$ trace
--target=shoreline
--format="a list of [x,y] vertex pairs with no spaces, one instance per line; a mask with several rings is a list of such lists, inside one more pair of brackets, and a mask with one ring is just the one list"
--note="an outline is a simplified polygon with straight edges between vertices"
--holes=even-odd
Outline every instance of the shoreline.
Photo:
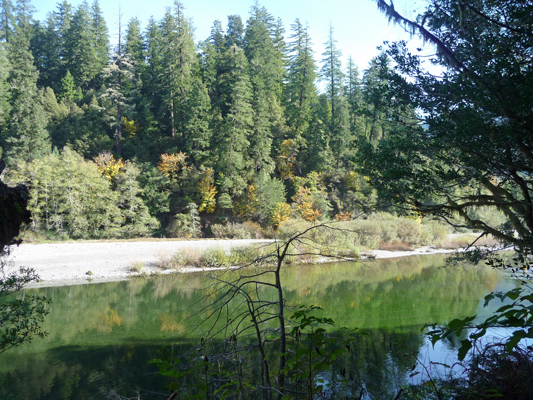
[[[25,288],[65,286],[126,280],[131,278],[145,275],[202,272],[212,271],[217,268],[208,268],[186,267],[178,269],[164,269],[157,266],[158,262],[180,251],[219,248],[226,250],[256,244],[270,244],[275,240],[234,239],[199,239],[195,240],[133,241],[99,242],[92,241],[43,244],[24,244],[11,248],[11,253],[7,258],[6,273],[17,271],[21,267],[33,268],[40,277],[40,282],[29,283]],[[458,252],[463,249],[438,249],[432,246],[426,246],[407,251],[370,250],[361,252],[361,257],[355,260],[391,258]],[[140,272],[132,272],[132,264],[144,264]],[[328,261],[325,259],[318,262]]]

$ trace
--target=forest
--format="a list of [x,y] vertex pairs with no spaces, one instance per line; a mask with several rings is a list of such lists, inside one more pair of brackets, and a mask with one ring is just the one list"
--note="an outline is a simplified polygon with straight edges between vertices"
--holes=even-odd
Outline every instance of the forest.
[[[378,55],[362,73],[350,57],[343,67],[332,26],[324,55],[314,55],[306,24],[297,19],[288,29],[256,1],[246,21],[239,15],[229,15],[225,32],[220,21],[214,21],[209,38],[195,43],[190,17],[181,1],[175,1],[160,20],[152,18],[144,29],[137,18],[119,24],[118,43],[110,43],[109,32],[97,0],[74,7],[64,0],[42,21],[33,20],[31,2],[23,0],[13,5],[8,1],[2,2],[0,70],[0,145],[8,170],[4,178],[12,185],[25,184],[30,190],[31,229],[37,236],[53,238],[89,238],[155,236],[187,236],[210,233],[209,224],[252,221],[272,230],[294,214],[311,222],[319,219],[348,220],[376,205],[377,194],[354,158],[359,139],[375,143],[386,136],[390,124],[387,115],[394,112],[406,120],[413,119],[413,111],[388,104],[383,89],[391,62],[385,54]],[[190,232],[191,218],[202,218],[202,232]]]
[[[119,25],[118,43],[112,43],[97,0],[74,8],[65,1],[57,5],[44,22],[33,20],[30,2],[21,0],[14,5],[8,0],[0,4],[0,135],[2,180],[10,185],[0,200],[8,201],[13,212],[2,210],[1,219],[18,216],[9,237],[15,236],[21,222],[26,222],[24,239],[61,239],[213,236],[217,237],[274,236],[289,222],[297,231],[267,257],[253,257],[257,262],[269,259],[271,269],[219,280],[224,289],[213,285],[214,315],[234,301],[247,308],[236,320],[228,317],[225,328],[236,326],[223,344],[242,350],[239,324],[250,318],[258,350],[261,386],[246,386],[239,362],[229,382],[217,372],[208,377],[209,360],[204,337],[195,360],[197,371],[204,371],[206,398],[228,398],[224,390],[251,397],[286,399],[291,389],[312,400],[323,387],[315,380],[352,341],[343,342],[326,354],[332,342],[322,327],[335,325],[329,317],[316,317],[317,306],[300,307],[287,319],[280,268],[294,243],[317,232],[316,221],[340,222],[319,226],[331,233],[357,220],[360,237],[376,239],[366,247],[379,247],[386,237],[416,245],[439,236],[433,217],[446,222],[455,229],[475,231],[481,237],[489,235],[516,251],[508,257],[473,251],[465,256],[517,274],[516,287],[505,293],[491,293],[485,297],[485,306],[495,298],[507,302],[481,323],[472,317],[445,321],[430,332],[431,342],[455,341],[461,360],[491,328],[513,328],[492,350],[466,368],[469,380],[444,382],[450,398],[531,398],[531,348],[520,349],[520,340],[533,337],[533,299],[530,270],[533,241],[533,5],[529,2],[477,0],[433,1],[413,19],[400,14],[391,2],[375,0],[377,7],[389,21],[420,37],[431,52],[429,56],[403,42],[385,43],[362,72],[351,59],[343,66],[332,25],[323,55],[313,53],[307,26],[297,19],[288,29],[256,1],[246,19],[230,14],[226,30],[215,20],[209,38],[195,43],[191,19],[181,1],[176,0],[160,20],[152,18],[144,28],[136,18]],[[154,361],[161,375],[180,379],[184,377],[171,348],[165,348]],[[273,332],[279,336],[280,352],[269,360],[263,351]],[[277,301],[256,299],[257,285],[275,289]],[[414,398],[445,398],[433,380],[434,394]],[[35,310],[37,326],[47,312],[44,307]],[[280,321],[276,331],[260,321]],[[404,281],[398,275],[387,287]],[[353,302],[353,306],[370,301],[370,297]],[[272,315],[262,311],[266,306],[276,310]],[[256,287],[249,292],[242,288],[249,284]],[[28,272],[27,282],[37,279]],[[261,278],[271,272],[272,281]],[[32,218],[23,209],[26,202]]]

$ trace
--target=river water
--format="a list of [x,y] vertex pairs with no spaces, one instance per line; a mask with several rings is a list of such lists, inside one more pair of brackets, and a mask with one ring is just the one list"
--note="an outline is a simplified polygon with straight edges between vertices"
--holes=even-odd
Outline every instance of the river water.
[[[156,375],[157,367],[148,363],[163,345],[172,344],[175,352],[197,346],[206,328],[200,324],[204,317],[202,311],[207,276],[201,272],[127,281],[27,290],[26,294],[46,295],[53,300],[43,328],[50,333],[48,337],[0,354],[0,398],[21,400],[52,399],[105,399],[116,394],[143,399],[163,399],[168,396],[167,379]],[[488,315],[492,310],[483,307],[483,296],[495,290],[508,290],[516,284],[491,268],[476,266],[445,266],[445,256],[435,255],[382,260],[290,266],[285,267],[282,279],[288,306],[313,305],[321,306],[323,315],[334,319],[336,327],[358,328],[359,335],[350,354],[351,373],[356,381],[368,391],[370,398],[392,398],[402,385],[419,380],[421,375],[409,377],[417,358],[427,365],[432,361],[447,362],[454,357],[456,344],[452,342],[440,344],[433,350],[421,332],[426,324],[441,323],[475,314]]]

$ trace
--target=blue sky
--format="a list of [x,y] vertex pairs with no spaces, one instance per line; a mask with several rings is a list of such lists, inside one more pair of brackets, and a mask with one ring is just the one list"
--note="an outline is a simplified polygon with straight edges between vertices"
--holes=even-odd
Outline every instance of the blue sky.
[[[385,16],[378,12],[375,2],[368,0],[262,0],[261,4],[275,17],[283,20],[287,36],[290,32],[290,25],[297,18],[308,23],[315,50],[315,57],[319,62],[324,48],[323,44],[327,39],[330,21],[335,29],[335,37],[342,52],[344,62],[351,55],[361,70],[366,68],[371,58],[377,54],[376,47],[386,40],[410,39],[408,35],[399,27],[388,23]],[[245,23],[253,0],[181,0],[186,8],[185,14],[192,18],[195,29],[195,41],[203,40],[208,37],[214,20],[219,19],[225,28],[228,15],[235,14],[241,15]],[[166,7],[172,6],[173,0],[100,0],[100,5],[104,12],[105,18],[114,44],[117,39],[119,6],[122,11],[123,21],[127,21],[136,15],[144,25],[152,14],[158,20],[162,18]],[[32,4],[38,9],[35,19],[44,20],[47,13],[56,9],[57,2],[46,0],[33,0]],[[413,10],[424,4],[423,0],[394,1],[396,9],[405,14],[411,14]],[[82,0],[69,0],[74,7],[80,4]]]

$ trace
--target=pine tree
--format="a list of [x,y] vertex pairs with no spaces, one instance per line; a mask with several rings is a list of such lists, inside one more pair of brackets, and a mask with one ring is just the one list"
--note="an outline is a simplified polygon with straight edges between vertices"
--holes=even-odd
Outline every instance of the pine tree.
[[187,153],[191,157],[197,168],[204,164],[209,162],[208,158],[211,153],[209,151],[212,135],[212,131],[210,126],[211,116],[211,103],[206,88],[199,78],[195,78],[193,82],[192,87],[189,94],[185,112],[185,121],[184,125],[187,135],[187,139],[185,146]]
[[244,26],[241,17],[238,15],[230,15],[226,18],[228,18],[228,23],[225,40],[225,44],[227,48],[231,47],[231,46],[235,45],[243,49],[244,43],[244,38],[243,40],[244,32]]
[[247,74],[248,65],[244,51],[235,45],[234,45],[224,53],[221,65],[222,72],[219,78],[219,82],[221,97],[223,123],[216,133],[214,147],[217,153],[217,161],[216,170],[218,177],[223,179],[220,183],[222,194],[238,195],[242,193],[247,183],[250,163],[248,153],[250,144],[249,138],[252,133],[253,121],[253,112],[251,104],[252,96],[252,90],[249,78]]
[[344,92],[349,105],[350,123],[350,130],[353,134],[357,134],[361,133],[361,119],[360,112],[362,105],[361,83],[359,75],[359,70],[350,55],[347,65],[345,75]]
[[287,87],[284,94],[284,100],[291,139],[295,140],[298,145],[305,146],[303,139],[306,135],[312,118],[311,105],[317,95],[316,88],[314,83],[316,79],[316,67],[313,55],[312,47],[312,43],[308,33],[307,27],[304,27],[300,20],[296,19],[294,24],[291,25],[292,33],[289,44],[289,54],[290,58],[287,77]]
[[328,100],[330,101],[332,119],[335,120],[335,115],[342,89],[343,76],[341,66],[341,52],[336,45],[337,41],[335,40],[333,35],[334,31],[333,26],[330,24],[328,40],[325,44],[326,48],[325,52],[322,55],[322,67],[320,71],[320,79],[326,83]]
[[[103,51],[97,39],[94,22],[90,14],[95,12],[90,8],[86,0],[79,5],[74,14],[70,23],[70,28],[66,34],[65,39],[65,62],[64,69],[70,71],[76,81],[76,86],[80,87],[85,90],[95,87],[95,79],[102,69],[107,63],[107,55],[104,63],[102,53]],[[105,42],[105,34],[103,39]]]
[[253,90],[252,105],[254,112],[254,130],[250,140],[250,150],[256,172],[265,169],[270,173],[273,169],[274,164],[271,155],[272,142],[273,138],[272,129],[273,123],[280,124],[282,118],[279,97],[278,72],[276,62],[277,58],[275,49],[265,20],[267,15],[266,10],[256,3],[252,8],[245,35],[245,53],[249,62],[249,75]]
[[13,4],[11,0],[2,0],[1,3],[0,30],[0,40],[4,41],[7,43],[11,43],[12,38],[14,31],[16,23],[15,22],[15,10]]
[[[11,90],[11,110],[9,128],[5,134],[8,162],[12,165],[21,160],[27,161],[44,156],[51,151],[50,137],[46,128],[48,121],[43,105],[43,93],[37,87],[38,73],[33,63],[33,58],[29,49],[29,36],[28,29],[32,28],[27,24],[31,18],[31,14],[19,14],[21,25],[17,27],[17,31],[12,40],[11,46],[9,46],[8,58],[11,65],[17,67],[11,69],[7,82]],[[25,12],[23,8],[21,13]]]
[[182,145],[186,139],[186,131],[183,124],[185,120],[185,111],[187,107],[188,95],[191,88],[193,74],[197,61],[193,39],[192,28],[189,21],[185,18],[183,5],[179,0],[175,0],[174,9],[168,9],[161,24],[161,65],[158,78],[159,87],[162,93],[162,102],[160,112],[161,117],[167,120],[166,127],[173,139],[179,134]]
[[103,72],[103,77],[107,80],[106,90],[99,98],[110,101],[114,106],[115,113],[110,118],[111,126],[115,128],[115,151],[120,155],[122,151],[122,138],[123,108],[127,107],[127,97],[125,87],[127,81],[132,81],[135,75],[133,69],[133,62],[128,54],[124,55],[122,40],[122,32],[121,15],[119,15],[119,31],[118,42],[112,63],[107,66]]
[[224,34],[224,30],[223,30],[221,22],[219,20],[215,20],[213,26],[212,26],[210,35],[209,40],[213,45],[216,52],[220,52],[224,50],[225,41]]
[[[96,76],[101,73],[108,63],[109,57],[110,42],[109,41],[108,29],[98,0],[94,0],[90,10],[90,18],[92,22],[91,30],[92,30],[93,45],[95,49],[95,55],[96,59],[95,62]],[[95,83],[94,87],[98,87],[99,85]]]

